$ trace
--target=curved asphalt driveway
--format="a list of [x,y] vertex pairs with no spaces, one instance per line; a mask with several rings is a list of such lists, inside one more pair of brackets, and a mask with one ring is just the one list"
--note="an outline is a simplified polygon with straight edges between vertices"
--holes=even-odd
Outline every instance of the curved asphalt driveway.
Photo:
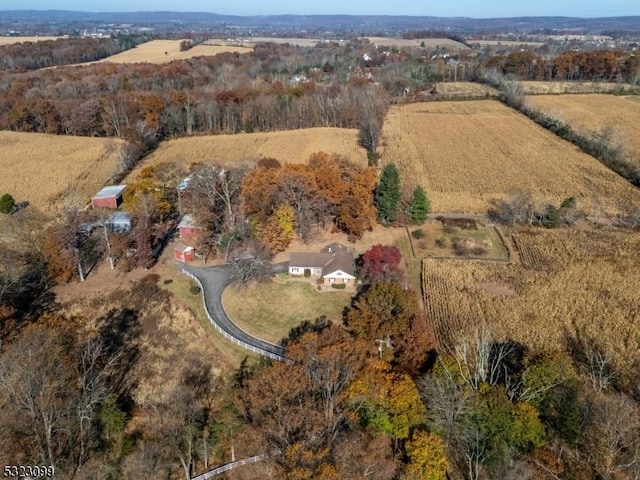
[[[184,265],[182,268],[197,278],[202,285],[205,307],[209,314],[210,320],[230,336],[256,349],[258,353],[265,355],[267,352],[278,357],[279,360],[284,360],[284,349],[280,346],[262,340],[249,334],[236,325],[227,314],[222,305],[221,298],[223,290],[233,282],[231,268],[225,265],[210,267],[196,267]],[[274,271],[280,271],[282,267],[281,264],[274,266]]]

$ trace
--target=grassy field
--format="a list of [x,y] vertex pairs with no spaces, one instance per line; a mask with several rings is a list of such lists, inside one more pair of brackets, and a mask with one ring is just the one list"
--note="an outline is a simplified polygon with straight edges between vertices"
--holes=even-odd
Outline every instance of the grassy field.
[[[275,37],[248,37],[241,40],[242,45],[251,46],[260,43],[291,44],[290,45],[305,47],[314,47],[318,43],[323,41],[322,39],[306,38],[297,38]],[[211,39],[204,43],[217,44],[225,44],[224,40]]]
[[555,94],[564,94],[569,93],[573,94],[584,93],[604,93],[623,90],[630,90],[637,88],[626,84],[611,83],[603,82],[569,81],[524,81],[520,83],[526,95]]
[[529,189],[539,201],[561,202],[565,197],[574,196],[585,210],[598,203],[608,212],[616,211],[621,199],[630,198],[640,203],[640,192],[593,158],[578,151],[574,146],[535,124],[524,116],[496,101],[482,101],[422,103],[391,107],[383,127],[383,163],[393,162],[399,167],[403,182],[409,189],[418,182],[425,187],[431,199],[432,211],[438,213],[485,213],[495,199],[504,198],[512,189]]
[[640,247],[640,235],[620,232],[565,230],[531,230],[513,235],[522,259],[522,264],[504,265],[456,260],[440,260],[426,259],[423,264],[425,301],[430,322],[441,346],[448,347],[476,325],[485,322],[504,339],[510,339],[542,351],[564,347],[569,341],[577,340],[600,347],[620,372],[629,372],[636,368],[640,349],[640,303],[637,298],[640,287],[640,263],[636,257]]
[[252,52],[253,48],[240,46],[201,44],[185,51],[180,51],[180,44],[182,40],[154,40],[141,44],[134,48],[95,62],[88,63],[137,63],[141,62],[156,63],[163,63],[200,56],[212,56],[221,53],[230,52],[245,53]]
[[419,47],[424,43],[425,47],[432,48],[444,48],[467,49],[469,48],[467,46],[457,41],[446,38],[435,38],[413,39],[406,39],[386,37],[377,37],[364,37],[372,43],[377,46],[404,47]]
[[0,46],[14,44],[18,43],[33,42],[52,40],[55,40],[63,37],[49,36],[34,36],[16,37],[12,37],[0,36]]
[[640,157],[640,136],[637,129],[640,124],[640,103],[637,101],[640,97],[629,97],[600,94],[581,94],[579,95],[564,95],[532,96],[527,98],[527,103],[553,117],[569,123],[573,129],[579,133],[601,133],[608,129],[612,135],[612,141],[623,146],[626,152],[634,158]]
[[[488,228],[481,223],[477,223],[477,229],[463,229],[456,227],[445,227],[441,222],[434,219],[429,219],[421,227],[410,227],[411,233],[421,229],[425,237],[418,239],[412,236],[410,238],[416,257],[420,258],[431,257],[457,257],[506,260],[510,259],[508,251],[494,228]],[[455,254],[454,243],[457,239],[463,241],[470,241],[469,246],[478,246],[482,248],[482,253],[469,252],[461,255]]]
[[3,131],[0,135],[0,169],[4,172],[0,180],[0,195],[6,192],[11,194],[17,201],[28,201],[33,205],[45,211],[56,210],[64,206],[68,201],[82,206],[89,202],[92,195],[103,186],[116,169],[118,148],[121,142],[117,140],[107,139],[11,132]]
[[500,92],[492,87],[483,84],[471,82],[441,82],[436,85],[436,90],[438,94],[471,97],[498,96]]
[[323,128],[311,128],[298,130],[262,133],[188,137],[180,138],[163,142],[156,151],[142,162],[141,166],[154,166],[162,163],[173,162],[187,166],[193,163],[217,163],[221,165],[229,165],[245,160],[253,160],[263,157],[273,157],[284,163],[297,163],[306,162],[312,154],[320,151],[339,154],[358,164],[367,166],[366,151],[357,144],[357,129]]
[[529,41],[522,41],[500,40],[477,40],[469,39],[467,43],[476,44],[483,46],[502,46],[509,47],[516,46],[539,47],[545,44],[543,42]]
[[225,289],[222,298],[223,306],[231,318],[245,331],[262,339],[275,343],[286,337],[291,329],[306,320],[313,321],[324,314],[331,321],[341,323],[343,309],[350,304],[351,297],[349,293],[339,291],[317,292],[312,285],[306,282],[289,280],[285,283],[268,282],[264,283],[254,283],[243,289],[235,285]]

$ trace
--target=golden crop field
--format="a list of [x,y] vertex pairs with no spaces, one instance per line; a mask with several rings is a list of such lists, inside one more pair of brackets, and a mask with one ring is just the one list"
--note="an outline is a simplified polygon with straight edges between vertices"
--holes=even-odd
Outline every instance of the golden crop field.
[[385,37],[364,37],[372,43],[377,46],[404,47],[419,47],[424,42],[425,47],[434,48],[445,48],[468,49],[467,46],[457,41],[447,38],[435,38],[413,39],[408,39]]
[[222,165],[229,165],[245,160],[255,160],[261,157],[273,157],[284,163],[295,163],[306,162],[311,154],[321,151],[331,154],[335,153],[345,157],[355,163],[366,166],[367,162],[366,151],[357,144],[357,129],[325,128],[311,128],[289,131],[250,133],[205,136],[185,137],[162,142],[156,151],[142,162],[142,166],[153,166],[163,163],[173,162],[187,166],[193,163],[216,163]]
[[505,265],[458,260],[442,260],[424,259],[423,264],[423,289],[428,318],[441,347],[449,348],[484,321],[500,340],[513,340],[541,351],[563,348],[568,338],[580,337],[583,342],[596,344],[622,373],[634,368],[640,349],[640,299],[640,265],[637,254],[640,249],[640,235],[636,233],[595,230],[586,231],[574,229],[548,230],[539,229],[514,234],[523,263]]
[[545,44],[543,42],[531,41],[497,40],[475,40],[471,39],[467,41],[473,44],[477,44],[481,46],[506,46],[504,47],[518,46],[539,47]]
[[[312,38],[297,38],[275,37],[247,37],[239,40],[243,45],[252,46],[259,43],[264,43],[287,44],[304,47],[315,47],[318,43],[326,41],[322,39]],[[228,42],[222,40],[210,39],[204,43],[219,44],[223,44]]]
[[640,135],[638,130],[640,123],[640,102],[634,101],[629,97],[601,94],[587,94],[583,95],[563,95],[533,96],[527,98],[527,103],[553,117],[566,121],[576,132],[601,134],[605,129],[609,129],[612,136],[612,141],[622,145],[626,152],[636,158],[640,157]]
[[19,202],[26,201],[44,211],[54,211],[64,206],[67,201],[82,204],[86,204],[94,193],[101,188],[114,172],[117,166],[118,149],[121,142],[119,140],[0,131],[0,168],[3,173],[0,179],[0,194],[9,193]]
[[23,37],[19,36],[13,37],[15,36],[4,37],[6,36],[0,36],[0,46],[4,45],[8,45],[17,43],[34,42],[50,40],[55,40],[63,37],[49,36],[25,36]]
[[437,94],[474,97],[497,96],[501,93],[493,87],[483,84],[472,82],[441,82],[436,85],[436,90]]
[[87,63],[137,63],[141,62],[156,63],[167,63],[175,60],[179,60],[191,58],[199,56],[211,56],[227,52],[248,53],[253,51],[253,48],[240,46],[224,45],[215,45],[199,44],[188,50],[184,51],[180,51],[180,44],[182,40],[153,40],[148,42],[141,44],[134,48],[95,62]]
[[485,213],[496,199],[505,198],[513,189],[529,189],[539,202],[552,201],[558,205],[565,197],[574,196],[583,210],[595,205],[610,213],[615,211],[622,200],[628,198],[640,204],[640,191],[599,163],[596,159],[581,152],[574,146],[535,124],[523,115],[494,100],[459,102],[431,102],[395,106],[390,109],[383,127],[383,163],[394,162],[399,168],[404,185],[411,188],[418,182],[425,187],[430,197],[433,213]]
[[564,94],[569,93],[573,94],[584,93],[605,93],[615,91],[625,91],[634,89],[631,85],[614,83],[610,82],[566,81],[523,81],[519,82],[522,87],[525,94],[530,95],[559,94]]

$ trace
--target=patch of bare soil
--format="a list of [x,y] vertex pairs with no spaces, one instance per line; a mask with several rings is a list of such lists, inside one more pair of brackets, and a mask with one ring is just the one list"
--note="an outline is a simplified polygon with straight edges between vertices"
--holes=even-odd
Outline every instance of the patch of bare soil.
[[504,284],[496,282],[484,282],[480,283],[480,287],[485,291],[493,296],[500,297],[505,297],[512,296],[516,294],[516,292],[508,286]]

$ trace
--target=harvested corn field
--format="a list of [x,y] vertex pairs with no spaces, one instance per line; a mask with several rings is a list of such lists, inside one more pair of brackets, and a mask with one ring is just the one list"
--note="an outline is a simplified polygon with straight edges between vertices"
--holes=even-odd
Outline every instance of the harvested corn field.
[[273,157],[284,163],[297,163],[306,162],[312,154],[320,151],[343,156],[355,163],[363,166],[367,164],[366,151],[357,144],[357,130],[333,128],[313,128],[299,130],[245,134],[186,137],[163,142],[156,151],[143,162],[142,166],[153,166],[163,163],[172,162],[188,166],[193,163],[216,163],[220,165],[230,165],[245,160],[253,160],[263,157]]
[[429,321],[442,348],[452,348],[458,340],[484,321],[503,340],[517,341],[538,351],[564,348],[572,341],[589,342],[601,349],[622,375],[633,370],[640,348],[640,301],[637,293],[640,288],[640,262],[636,259],[640,247],[640,235],[622,232],[563,230],[532,230],[518,233],[516,243],[524,264],[503,265],[459,260],[452,261],[427,259],[423,261],[423,293]]
[[383,163],[394,162],[399,168],[404,184],[410,188],[417,183],[423,184],[430,196],[433,211],[440,213],[485,213],[496,199],[504,198],[514,189],[528,189],[539,202],[551,201],[558,204],[566,197],[574,196],[582,208],[587,210],[596,204],[608,212],[615,212],[623,199],[628,198],[640,205],[640,192],[592,157],[581,152],[574,146],[535,124],[527,118],[497,101],[484,100],[480,101],[420,103],[391,107],[383,126]]
[[637,129],[640,124],[640,102],[632,101],[634,97],[630,97],[600,94],[587,94],[583,95],[558,95],[532,96],[527,98],[527,103],[553,117],[568,123],[576,132],[583,134],[610,135],[613,143],[618,144],[633,158],[640,158],[640,136]]
[[134,48],[92,63],[103,63],[107,62],[116,63],[137,63],[141,62],[156,63],[166,63],[176,60],[181,60],[201,56],[211,56],[226,52],[239,53],[248,53],[253,51],[253,48],[241,46],[200,44],[195,46],[189,50],[181,51],[180,46],[182,40],[154,40],[139,45]]
[[0,194],[9,193],[18,201],[27,201],[32,205],[45,211],[52,211],[63,207],[68,202],[79,205],[88,203],[92,195],[102,187],[116,170],[118,161],[118,152],[121,141],[110,139],[91,138],[1,131],[0,136],[0,168],[3,174],[0,180]]
[[525,94],[529,95],[552,94],[604,93],[618,91],[632,90],[634,87],[627,84],[621,84],[610,82],[567,81],[524,81],[520,83]]

